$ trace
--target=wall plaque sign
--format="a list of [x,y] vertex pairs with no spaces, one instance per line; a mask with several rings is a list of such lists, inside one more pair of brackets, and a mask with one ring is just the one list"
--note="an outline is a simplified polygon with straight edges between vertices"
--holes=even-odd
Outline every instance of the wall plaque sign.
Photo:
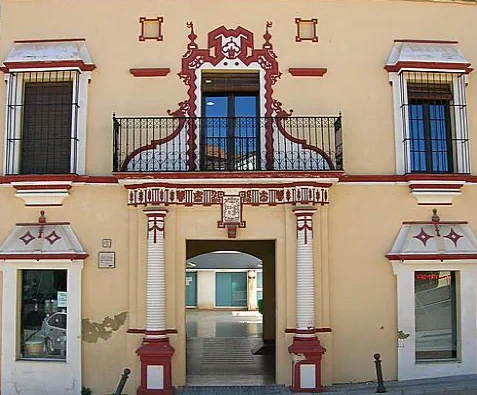
[[98,267],[101,268],[115,268],[115,252],[99,252],[98,255]]

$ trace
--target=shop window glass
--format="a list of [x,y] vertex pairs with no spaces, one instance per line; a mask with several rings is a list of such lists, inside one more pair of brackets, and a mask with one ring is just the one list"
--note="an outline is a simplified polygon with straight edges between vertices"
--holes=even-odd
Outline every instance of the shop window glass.
[[24,359],[45,359],[66,360],[67,331],[67,270],[22,270],[21,314],[20,331],[20,357]]
[[416,339],[416,361],[428,360],[457,359],[456,301],[455,272],[447,271],[419,271],[415,273],[415,317]]

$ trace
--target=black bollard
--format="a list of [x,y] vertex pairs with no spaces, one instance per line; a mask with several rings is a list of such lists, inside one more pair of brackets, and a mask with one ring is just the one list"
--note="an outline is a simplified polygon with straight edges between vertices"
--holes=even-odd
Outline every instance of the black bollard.
[[121,378],[114,395],[121,395],[122,393],[122,391],[129,377],[129,375],[131,372],[131,370],[127,368],[126,368],[121,376]]
[[376,369],[377,381],[378,385],[376,391],[374,392],[379,393],[386,393],[387,391],[384,385],[383,380],[382,368],[381,364],[382,362],[380,359],[380,353],[375,353],[374,356],[375,361],[374,361]]

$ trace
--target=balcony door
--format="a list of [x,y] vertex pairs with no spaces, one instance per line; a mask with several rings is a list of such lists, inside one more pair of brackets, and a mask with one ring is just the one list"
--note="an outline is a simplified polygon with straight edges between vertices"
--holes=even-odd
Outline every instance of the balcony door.
[[215,73],[203,73],[202,78],[202,112],[203,116],[200,122],[201,144],[201,170],[225,170],[234,171],[259,170],[260,158],[259,123],[259,73],[240,73],[235,74]]

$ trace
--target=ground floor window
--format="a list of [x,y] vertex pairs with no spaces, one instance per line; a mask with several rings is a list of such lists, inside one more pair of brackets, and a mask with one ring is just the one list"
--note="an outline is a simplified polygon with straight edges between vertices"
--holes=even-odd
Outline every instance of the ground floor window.
[[21,297],[20,340],[20,358],[27,359],[45,359],[66,360],[67,336],[67,270],[29,270],[21,270],[21,280],[22,284]]
[[416,341],[416,361],[434,360],[453,359],[457,359],[457,314],[456,291],[456,278],[455,271],[415,271],[415,319]]

